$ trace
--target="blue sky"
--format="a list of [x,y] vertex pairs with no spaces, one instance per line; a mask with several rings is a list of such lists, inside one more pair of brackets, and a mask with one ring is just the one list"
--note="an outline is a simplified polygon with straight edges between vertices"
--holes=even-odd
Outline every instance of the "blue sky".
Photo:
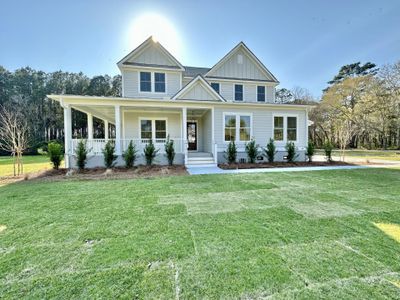
[[[280,87],[290,88],[297,86],[308,88],[317,98],[322,90],[342,65],[358,61],[370,61],[380,65],[400,60],[400,1],[364,1],[339,0],[333,1],[313,0],[283,1],[187,1],[91,1],[80,0],[24,1],[15,0],[0,2],[0,64],[11,70],[28,65],[48,72],[58,70],[77,72],[81,71],[90,76],[101,74],[119,74],[115,63],[139,43],[138,38],[144,33],[154,30],[161,34],[160,41],[166,40],[177,59],[185,65],[210,67],[239,42],[243,40],[281,82]],[[153,24],[150,28],[135,27],[135,21],[148,14],[162,16],[161,25]]]

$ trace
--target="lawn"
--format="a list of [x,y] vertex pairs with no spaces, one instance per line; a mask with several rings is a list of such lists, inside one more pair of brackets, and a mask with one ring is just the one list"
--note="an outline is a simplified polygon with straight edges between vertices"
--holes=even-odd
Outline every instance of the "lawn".
[[[23,156],[24,169],[24,173],[28,173],[40,171],[46,169],[50,169],[51,165],[47,156],[43,155],[32,155],[30,156]],[[0,177],[5,176],[13,176],[13,160],[11,156],[0,156]]]
[[[400,150],[359,150],[355,149],[357,150],[346,150],[345,153],[345,157],[350,157],[360,159],[367,159],[369,160],[374,159],[383,160],[400,161]],[[341,151],[337,150],[332,151],[332,156],[336,159],[340,158],[341,156]],[[318,155],[324,155],[324,151],[320,149],[316,151]]]
[[155,179],[82,181],[66,180],[55,182],[24,181],[0,187],[0,296],[6,298],[125,298],[129,299],[258,298],[285,299],[289,298],[312,299],[392,299],[400,297],[400,170],[386,169],[361,169],[355,170],[168,177]]

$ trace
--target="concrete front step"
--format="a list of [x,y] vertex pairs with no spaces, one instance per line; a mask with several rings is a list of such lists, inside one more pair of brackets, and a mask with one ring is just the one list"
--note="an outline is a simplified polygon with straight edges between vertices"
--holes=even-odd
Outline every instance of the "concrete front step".
[[215,164],[214,160],[212,159],[208,159],[206,160],[187,160],[187,164],[190,165],[198,165],[211,164]]
[[187,163],[186,168],[196,168],[211,167],[217,167],[217,164],[213,163],[213,164],[188,164]]

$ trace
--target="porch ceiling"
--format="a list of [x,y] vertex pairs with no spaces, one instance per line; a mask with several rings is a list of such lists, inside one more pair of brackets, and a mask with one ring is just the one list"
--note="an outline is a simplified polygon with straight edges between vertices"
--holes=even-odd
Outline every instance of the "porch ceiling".
[[188,109],[187,112],[187,117],[188,119],[193,118],[200,118],[209,110],[207,109]]
[[113,124],[115,124],[115,108],[112,106],[81,106],[74,105],[72,108],[82,112],[92,114],[93,116],[103,120],[107,120],[109,122]]

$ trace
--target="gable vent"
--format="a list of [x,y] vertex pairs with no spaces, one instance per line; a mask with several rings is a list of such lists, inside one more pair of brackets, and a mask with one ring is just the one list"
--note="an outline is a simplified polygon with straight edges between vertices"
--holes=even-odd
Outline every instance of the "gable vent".
[[239,54],[238,53],[237,58],[238,64],[243,64],[243,55]]

